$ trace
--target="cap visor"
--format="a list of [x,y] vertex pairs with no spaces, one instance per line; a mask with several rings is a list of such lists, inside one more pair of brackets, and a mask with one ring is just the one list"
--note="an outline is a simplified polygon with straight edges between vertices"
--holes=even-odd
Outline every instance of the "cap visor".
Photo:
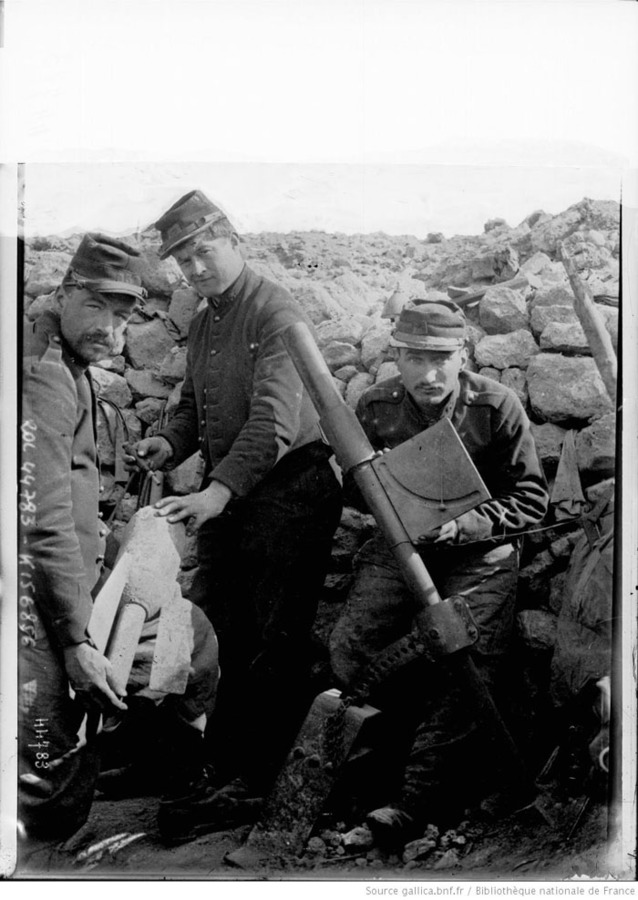
[[164,260],[176,249],[183,244],[192,239],[202,232],[210,227],[218,219],[214,219],[187,233],[171,243],[160,248],[159,255],[160,260]]
[[466,342],[464,338],[441,338],[430,336],[419,337],[400,334],[395,337],[391,337],[389,343],[390,347],[423,350],[439,350],[443,351],[463,348]]
[[84,280],[84,286],[88,289],[103,294],[108,294],[112,293],[123,294],[136,300],[143,301],[146,295],[146,291],[140,286],[112,280],[104,280],[94,281]]

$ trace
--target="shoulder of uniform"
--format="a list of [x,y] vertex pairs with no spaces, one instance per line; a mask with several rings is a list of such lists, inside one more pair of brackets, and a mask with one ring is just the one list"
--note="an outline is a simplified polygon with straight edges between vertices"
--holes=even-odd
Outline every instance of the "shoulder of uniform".
[[263,275],[257,272],[248,264],[246,264],[246,269],[247,285],[249,290],[257,288],[266,298],[271,296],[285,298],[292,300],[292,296],[288,290],[278,283]]
[[62,355],[61,338],[59,331],[59,321],[54,317],[46,313],[34,321],[26,320],[23,327],[23,357],[25,361],[29,360],[34,361],[41,359],[48,351],[54,352],[59,351],[60,359]]
[[285,288],[262,277],[257,297],[258,301],[262,307],[267,307],[269,311],[281,309],[290,310],[295,312],[302,317],[302,311],[300,305],[290,292]]
[[278,330],[292,324],[303,322],[312,327],[310,321],[297,301],[287,289],[265,277],[249,269],[249,279],[248,288],[251,299],[246,315],[255,322],[259,328],[264,328]]
[[398,404],[404,399],[405,391],[400,376],[397,375],[374,384],[365,390],[361,398],[365,405],[376,402],[394,404]]
[[501,407],[505,402],[518,399],[514,391],[501,383],[475,373],[467,372],[462,372],[460,377],[461,385],[461,397],[464,403],[469,406],[490,406],[496,408]]

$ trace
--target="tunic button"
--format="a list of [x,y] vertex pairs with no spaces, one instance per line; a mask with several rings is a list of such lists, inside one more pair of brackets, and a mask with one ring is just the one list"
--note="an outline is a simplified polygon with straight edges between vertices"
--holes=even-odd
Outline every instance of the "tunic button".
[[217,315],[213,317],[213,321],[216,322],[220,321],[221,316]]
[[200,423],[203,427],[206,424],[206,420],[204,419],[202,419]]
[[212,351],[211,349],[211,356],[213,356],[217,354],[217,350],[213,349]]
[[104,492],[105,488],[103,485],[100,485],[99,490],[100,493]]
[[100,511],[99,513],[98,511],[98,518],[102,519],[104,514]]

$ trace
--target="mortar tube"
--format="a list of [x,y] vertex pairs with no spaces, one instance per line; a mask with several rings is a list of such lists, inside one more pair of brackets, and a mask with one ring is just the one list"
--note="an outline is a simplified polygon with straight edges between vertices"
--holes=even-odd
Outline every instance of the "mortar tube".
[[421,558],[415,549],[399,517],[371,465],[375,453],[355,413],[344,401],[337,391],[331,374],[307,326],[301,322],[290,326],[282,332],[283,341],[312,400],[319,415],[322,428],[344,473],[351,473],[390,547],[410,588],[420,601],[430,605],[440,602],[441,598]]
[[[377,523],[386,539],[409,589],[420,604],[431,606],[441,602],[441,598],[421,557],[416,550],[387,494],[371,464],[375,453],[356,415],[339,394],[327,365],[317,346],[307,325],[297,322],[281,331],[282,340],[319,415],[321,426],[344,473],[351,473]],[[449,656],[474,697],[483,717],[491,723],[505,753],[513,781],[531,787],[531,780],[515,743],[477,669],[469,650],[464,649]]]

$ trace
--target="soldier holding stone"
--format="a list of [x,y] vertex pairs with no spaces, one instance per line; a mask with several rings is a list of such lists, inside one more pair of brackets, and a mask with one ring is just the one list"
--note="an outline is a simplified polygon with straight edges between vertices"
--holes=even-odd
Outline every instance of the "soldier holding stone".
[[[94,591],[103,571],[106,529],[99,516],[100,474],[96,440],[95,399],[89,365],[121,352],[127,321],[144,295],[136,249],[99,233],[84,236],[55,295],[55,307],[24,326],[20,519],[19,678],[19,831],[29,842],[61,840],[76,831],[88,817],[99,769],[98,743],[94,738],[100,712],[114,717],[133,717],[134,702],[117,695],[110,661],[95,647],[89,633]],[[213,707],[218,673],[214,630],[199,610],[192,608],[191,673],[185,695],[171,697],[172,766],[164,770],[165,785],[183,793],[203,774],[203,728]],[[144,626],[145,660],[150,657],[158,620]],[[148,747],[139,746],[136,751],[148,760]],[[130,692],[143,690],[138,680]]]

